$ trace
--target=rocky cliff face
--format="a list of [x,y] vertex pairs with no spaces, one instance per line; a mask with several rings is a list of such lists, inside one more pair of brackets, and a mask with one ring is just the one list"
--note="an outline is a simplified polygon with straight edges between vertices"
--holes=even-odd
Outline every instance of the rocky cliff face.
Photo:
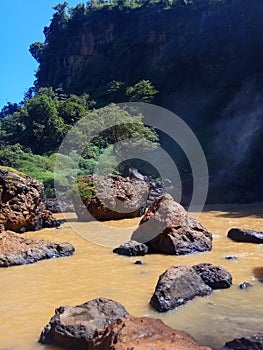
[[[121,80],[131,84],[143,79],[150,79],[160,92],[155,102],[174,111],[191,126],[198,136],[206,152],[209,164],[212,185],[211,200],[218,201],[224,193],[225,200],[252,201],[262,196],[254,182],[262,170],[253,160],[262,156],[261,143],[263,128],[260,116],[261,110],[263,75],[263,42],[261,36],[263,28],[263,3],[257,0],[237,0],[217,1],[195,0],[191,2],[178,1],[168,9],[164,3],[146,4],[139,8],[132,9],[128,8],[107,7],[70,18],[60,29],[49,36],[41,56],[37,80],[39,86],[61,87],[67,91],[78,93],[86,91],[95,96],[101,88],[113,80]],[[174,145],[171,140],[167,140],[161,135],[162,144],[175,159]],[[249,169],[249,176],[243,172],[244,167]]]

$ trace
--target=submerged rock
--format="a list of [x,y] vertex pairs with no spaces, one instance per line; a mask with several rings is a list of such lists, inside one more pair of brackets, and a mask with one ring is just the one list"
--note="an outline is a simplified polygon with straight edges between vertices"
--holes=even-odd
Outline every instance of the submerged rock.
[[[90,221],[92,217],[98,220],[115,220],[129,218],[134,218],[142,215],[146,207],[146,203],[149,189],[149,185],[145,182],[110,174],[112,175],[104,176],[106,177],[96,175],[79,177],[78,190],[83,203],[81,203],[77,200],[78,196],[73,196],[75,209],[79,219],[85,221]],[[87,211],[91,214],[92,215],[88,215]]]
[[227,237],[235,241],[239,242],[258,243],[263,243],[263,232],[238,228],[233,228],[228,232]]
[[89,345],[92,338],[107,325],[111,323],[116,319],[122,317],[128,313],[122,305],[110,299],[104,298],[97,298],[75,307],[67,306],[61,306],[55,310],[55,314],[51,319],[42,332],[40,337],[39,342],[45,344],[57,344],[68,348],[82,350],[90,349]]
[[161,196],[151,205],[146,213],[141,220],[138,228],[132,233],[132,240],[144,243],[148,246],[150,253],[160,253],[178,255],[187,254],[195,252],[202,252],[211,250],[212,246],[212,234],[206,230],[204,226],[200,224],[197,220],[190,216],[181,205],[174,201],[171,195],[167,194]]
[[263,267],[255,267],[253,270],[253,274],[255,278],[261,282],[263,282]]
[[201,278],[195,271],[192,267],[184,266],[172,266],[167,270],[160,276],[154,293],[151,299],[150,303],[153,308],[160,312],[164,312],[175,308],[198,296],[205,296],[210,294],[213,290],[206,284],[205,284]]
[[202,263],[200,264],[192,266],[195,271],[202,279],[207,285],[213,289],[218,289],[229,288],[232,284],[232,277],[230,273],[222,267],[213,265],[209,263]]
[[243,289],[247,289],[253,286],[253,285],[247,282],[244,282],[240,284],[239,287],[239,288],[243,290]]
[[98,332],[92,340],[92,345],[87,349],[100,350],[132,350],[130,349],[139,350],[185,350],[189,349],[196,350],[212,350],[207,347],[199,347],[193,338],[185,332],[173,329],[164,324],[161,320],[144,317],[135,317],[127,315],[117,320],[116,320],[111,324],[105,327],[103,331]]
[[148,248],[145,244],[136,242],[137,241],[129,241],[129,242],[121,244],[119,247],[114,249],[113,252],[119,254],[119,255],[134,256],[143,256],[148,252]]
[[53,217],[51,212],[46,209],[43,200],[43,196],[44,186],[40,183],[32,178],[21,173],[1,167],[0,168],[0,226],[5,230],[9,230],[17,232],[23,232],[31,230],[38,230],[45,227],[56,227],[61,224]]
[[7,267],[15,265],[20,265],[33,263],[37,261],[50,258],[54,258],[68,256],[73,254],[74,248],[71,244],[67,243],[60,243],[41,240],[26,237],[10,231],[0,233],[0,267]]
[[233,340],[226,343],[224,349],[229,350],[263,350],[263,335],[261,334],[259,335],[255,335],[251,337],[247,337],[237,338]]

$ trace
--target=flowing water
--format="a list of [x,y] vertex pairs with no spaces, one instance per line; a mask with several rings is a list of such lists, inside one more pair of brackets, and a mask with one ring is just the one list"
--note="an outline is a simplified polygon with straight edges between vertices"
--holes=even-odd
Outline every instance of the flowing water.
[[[250,336],[257,332],[263,332],[263,284],[253,277],[253,267],[263,266],[263,245],[233,242],[226,238],[227,231],[233,227],[239,227],[262,230],[262,205],[216,206],[207,208],[198,219],[214,234],[213,248],[211,252],[182,256],[149,255],[138,258],[146,264],[135,265],[136,258],[123,257],[112,253],[110,246],[118,245],[120,232],[116,234],[116,244],[112,234],[115,228],[122,228],[124,236],[122,241],[127,240],[127,232],[131,233],[139,219],[125,220],[102,225],[98,223],[76,223],[74,218],[67,222],[59,229],[48,229],[26,234],[31,237],[70,242],[75,246],[77,252],[71,257],[42,261],[35,264],[0,269],[0,350],[19,350],[54,350],[59,348],[52,346],[44,346],[37,343],[41,331],[54,313],[54,309],[61,305],[77,305],[97,297],[108,297],[122,303],[131,314],[138,316],[148,316],[162,319],[169,326],[187,331],[202,345],[208,345],[215,349],[221,349],[225,341],[241,336]],[[160,314],[151,309],[149,302],[159,275],[172,265],[192,265],[202,262],[209,262],[225,267],[233,275],[233,285],[230,289],[213,291],[210,296],[196,299],[173,311]],[[75,232],[71,225],[84,235],[89,234],[88,238],[94,240],[100,236],[107,247],[92,243]],[[254,286],[244,291],[237,286],[245,280]],[[237,261],[225,260],[224,256],[237,256]],[[67,214],[68,219],[74,214]]]

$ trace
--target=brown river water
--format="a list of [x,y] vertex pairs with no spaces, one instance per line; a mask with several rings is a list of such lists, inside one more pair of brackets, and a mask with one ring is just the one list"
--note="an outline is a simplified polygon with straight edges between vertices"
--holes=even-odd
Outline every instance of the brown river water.
[[[257,332],[263,332],[263,284],[253,277],[253,268],[263,266],[263,245],[233,242],[226,237],[227,231],[233,227],[239,227],[262,230],[263,205],[254,205],[224,206],[220,205],[210,206],[198,218],[214,235],[212,252],[183,256],[149,255],[137,258],[122,257],[112,253],[112,247],[127,240],[130,234],[138,223],[139,219],[125,220],[105,224],[97,223],[77,223],[72,213],[65,216],[70,219],[59,229],[48,229],[26,234],[31,237],[70,242],[75,246],[77,252],[71,257],[42,261],[32,265],[4,268],[0,269],[0,350],[6,350],[54,350],[60,348],[52,346],[45,346],[38,344],[39,334],[54,313],[54,309],[61,305],[77,305],[97,297],[108,297],[122,303],[129,312],[136,316],[148,316],[161,319],[170,326],[190,333],[199,344],[211,346],[214,350],[221,349],[225,341],[242,336],[250,336]],[[192,265],[202,262],[209,262],[225,267],[233,275],[233,285],[230,289],[213,291],[210,296],[196,299],[177,309],[166,313],[157,313],[148,305],[159,275],[172,265]],[[244,281],[251,283],[253,287],[243,291],[237,286]],[[224,256],[237,256],[237,261],[225,260]],[[145,265],[133,265],[137,259],[144,261]],[[100,244],[92,243],[74,231],[79,232],[87,238]]]

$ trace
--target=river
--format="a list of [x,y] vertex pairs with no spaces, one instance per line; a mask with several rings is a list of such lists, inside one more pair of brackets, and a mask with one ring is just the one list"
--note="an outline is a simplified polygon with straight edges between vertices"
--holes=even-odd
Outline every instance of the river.
[[[198,219],[214,234],[213,251],[185,256],[148,255],[140,258],[145,265],[135,265],[136,258],[123,257],[112,253],[112,246],[118,245],[121,235],[114,239],[114,228],[122,228],[123,232],[122,242],[127,240],[126,234],[130,234],[139,221],[138,219],[124,220],[105,224],[97,223],[77,223],[72,213],[66,215],[70,222],[65,222],[61,229],[49,229],[27,233],[27,236],[60,241],[68,241],[76,247],[76,253],[70,257],[42,261],[32,265],[2,268],[0,272],[1,299],[0,304],[0,350],[54,350],[60,348],[52,346],[44,346],[37,343],[41,331],[54,313],[54,309],[61,305],[77,305],[97,297],[108,297],[122,303],[129,312],[136,316],[148,316],[162,319],[167,325],[184,330],[192,335],[199,344],[211,346],[215,350],[221,349],[225,341],[242,336],[249,336],[257,332],[263,332],[263,309],[262,305],[263,291],[263,284],[255,279],[252,272],[254,267],[263,266],[263,245],[231,242],[226,236],[228,230],[233,227],[239,227],[262,230],[262,220],[263,216],[262,205],[257,205],[215,205],[206,208]],[[155,287],[159,275],[172,265],[192,265],[203,262],[208,262],[225,267],[233,275],[233,285],[230,289],[213,291],[210,296],[196,299],[173,311],[159,314],[149,307],[149,301]],[[99,236],[105,246],[92,243],[74,231],[76,230],[93,241]],[[251,283],[253,287],[243,291],[237,286],[244,281]],[[237,256],[237,261],[225,260],[224,256]]]

